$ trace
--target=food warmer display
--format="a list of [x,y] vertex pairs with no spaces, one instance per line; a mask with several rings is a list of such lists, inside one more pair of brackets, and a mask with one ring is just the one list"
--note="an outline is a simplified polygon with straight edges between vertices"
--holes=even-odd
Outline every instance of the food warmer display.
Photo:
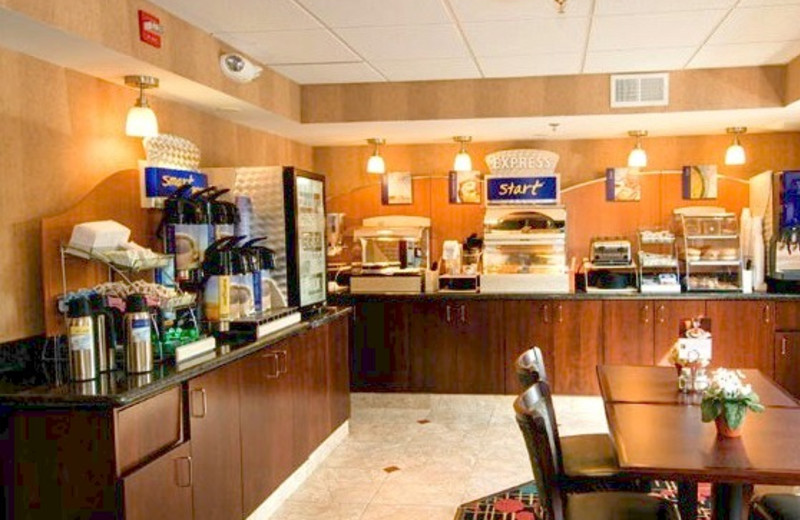
[[421,293],[425,272],[429,268],[430,247],[430,219],[424,217],[408,216],[383,216],[364,219],[361,227],[354,231],[355,248],[360,251],[360,261],[354,261],[350,283],[350,290],[354,293]]
[[685,268],[684,284],[687,291],[741,291],[741,281],[742,261],[737,216],[720,208],[686,208],[682,210],[676,210],[677,227],[682,239],[681,244],[680,258]]
[[676,238],[673,232],[663,229],[644,229],[637,232],[638,246],[638,257],[640,288],[641,293],[681,293],[680,276],[680,271],[676,247]]
[[524,209],[517,207],[491,207],[486,210],[484,221],[483,269],[480,278],[480,292],[485,293],[516,293],[547,292],[566,293],[570,291],[570,272],[567,265],[566,252],[566,209],[562,207],[540,207]]

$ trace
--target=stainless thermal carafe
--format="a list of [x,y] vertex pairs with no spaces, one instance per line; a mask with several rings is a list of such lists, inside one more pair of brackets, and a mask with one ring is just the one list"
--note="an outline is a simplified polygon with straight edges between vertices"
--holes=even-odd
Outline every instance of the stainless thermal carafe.
[[124,316],[126,371],[132,374],[146,373],[153,371],[153,351],[151,341],[151,326],[150,317],[144,295],[138,294],[132,294],[127,297],[126,304],[126,312]]
[[72,381],[89,381],[95,379],[98,374],[96,360],[96,348],[94,340],[94,327],[90,303],[86,297],[79,297],[69,300],[67,318],[67,332],[69,347],[70,376]]
[[94,293],[89,297],[94,323],[94,332],[98,363],[98,371],[102,373],[112,371],[116,369],[115,349],[116,345],[116,337],[112,313],[106,308],[104,296]]

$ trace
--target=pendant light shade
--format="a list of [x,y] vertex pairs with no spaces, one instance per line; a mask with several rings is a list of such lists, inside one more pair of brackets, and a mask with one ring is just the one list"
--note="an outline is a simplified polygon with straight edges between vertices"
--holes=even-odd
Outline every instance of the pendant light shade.
[[385,174],[386,170],[385,159],[379,154],[379,146],[385,144],[385,139],[381,138],[373,138],[367,140],[368,143],[374,145],[374,149],[373,153],[369,158],[367,164],[367,173],[376,174]]
[[457,172],[463,172],[472,171],[472,160],[466,149],[466,144],[471,142],[472,138],[469,136],[457,136],[452,138],[456,142],[461,144],[460,150],[455,157],[453,166],[453,170]]
[[128,112],[126,122],[126,135],[136,137],[152,137],[157,136],[159,132],[157,119],[152,109],[150,108],[144,95],[144,89],[149,88],[154,88],[158,86],[158,79],[150,76],[125,76],[125,81],[126,85],[137,87],[140,91],[139,96],[135,104]]
[[629,154],[627,163],[629,167],[643,167],[647,166],[647,156],[646,152],[641,145],[641,138],[647,135],[647,131],[641,130],[637,130],[633,131],[628,131],[629,135],[636,138],[636,142],[634,147]]
[[733,142],[727,149],[725,157],[725,165],[743,165],[746,161],[746,153],[739,141],[739,135],[744,133],[747,131],[746,127],[728,127],[725,132],[734,135]]

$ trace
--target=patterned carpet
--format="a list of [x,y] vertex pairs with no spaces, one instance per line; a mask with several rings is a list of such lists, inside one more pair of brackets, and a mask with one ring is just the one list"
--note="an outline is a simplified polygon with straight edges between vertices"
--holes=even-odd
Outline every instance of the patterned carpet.
[[[522,485],[508,489],[462,505],[458,509],[455,520],[538,520],[542,518],[541,509],[538,502],[536,484],[532,481]],[[701,483],[698,487],[698,520],[709,520],[711,516],[709,499],[710,495],[710,485]],[[660,496],[676,501],[677,491],[676,485],[672,482],[664,481],[654,481],[652,495]]]

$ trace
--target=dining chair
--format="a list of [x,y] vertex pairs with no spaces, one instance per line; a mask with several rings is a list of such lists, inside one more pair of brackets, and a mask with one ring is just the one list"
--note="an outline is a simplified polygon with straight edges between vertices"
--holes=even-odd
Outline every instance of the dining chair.
[[619,491],[592,492],[576,494],[570,494],[564,485],[563,468],[549,417],[547,402],[549,391],[546,381],[540,381],[530,387],[515,400],[514,405],[517,421],[525,441],[545,520],[575,520],[582,519],[605,520],[619,519],[634,520],[676,520],[680,518],[674,504],[664,499],[637,492]]
[[757,497],[751,502],[749,520],[800,520],[800,496],[787,493],[773,493],[762,495]]
[[[608,434],[585,434],[566,436],[559,436],[558,426],[548,383],[541,388],[547,411],[547,416],[554,439],[567,487],[574,491],[594,491],[602,489],[623,489],[641,491],[649,490],[649,484],[632,477],[620,474],[615,448]],[[516,370],[523,392],[538,382],[548,382],[541,348],[534,346],[519,356],[516,362]]]

